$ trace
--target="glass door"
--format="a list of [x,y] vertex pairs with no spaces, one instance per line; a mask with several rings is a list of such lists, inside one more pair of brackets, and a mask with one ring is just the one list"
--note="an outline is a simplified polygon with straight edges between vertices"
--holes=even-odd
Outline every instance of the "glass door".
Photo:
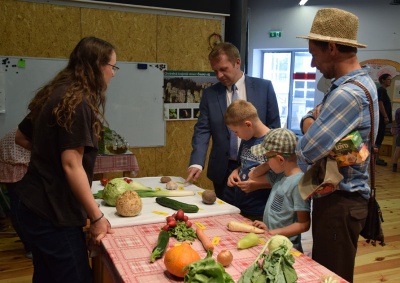
[[278,105],[280,112],[281,126],[290,129],[300,135],[300,120],[308,111],[314,107],[316,69],[311,67],[311,55],[306,51],[269,51],[263,53],[263,78],[272,81],[277,97]]

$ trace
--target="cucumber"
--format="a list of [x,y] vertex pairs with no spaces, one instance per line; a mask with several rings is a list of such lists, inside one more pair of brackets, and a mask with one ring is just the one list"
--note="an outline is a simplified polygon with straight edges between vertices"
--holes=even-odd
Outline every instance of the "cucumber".
[[158,241],[157,244],[154,248],[150,257],[150,261],[154,263],[157,258],[161,258],[165,251],[169,241],[169,237],[170,237],[168,232],[164,230],[161,230],[158,237]]
[[185,213],[194,213],[198,212],[199,208],[198,206],[191,204],[189,204],[174,200],[167,197],[157,197],[156,200],[157,203],[163,206],[176,210],[182,209]]

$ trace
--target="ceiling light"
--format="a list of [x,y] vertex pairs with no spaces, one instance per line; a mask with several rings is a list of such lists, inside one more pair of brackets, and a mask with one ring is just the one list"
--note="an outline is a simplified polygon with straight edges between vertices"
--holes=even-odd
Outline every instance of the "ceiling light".
[[302,0],[299,2],[299,6],[300,4],[301,6],[306,4],[308,0]]

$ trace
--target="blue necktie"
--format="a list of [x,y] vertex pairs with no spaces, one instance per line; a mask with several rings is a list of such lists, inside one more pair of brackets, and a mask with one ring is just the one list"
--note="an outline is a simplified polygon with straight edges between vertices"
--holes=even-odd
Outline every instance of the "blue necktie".
[[[230,132],[230,159],[233,160],[237,160],[238,141],[237,137],[235,135],[231,130]],[[232,96],[231,103],[236,100],[238,99],[237,87],[234,85],[232,85]]]

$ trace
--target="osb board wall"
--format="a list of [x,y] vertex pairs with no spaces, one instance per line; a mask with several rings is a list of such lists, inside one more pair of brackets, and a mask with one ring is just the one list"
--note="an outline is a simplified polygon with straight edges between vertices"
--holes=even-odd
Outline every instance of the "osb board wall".
[[[168,70],[185,70],[210,71],[207,56],[210,50],[208,40],[209,34],[221,32],[221,20],[216,20],[125,12],[52,5],[26,2],[18,2],[14,0],[0,0],[0,55],[54,58],[67,58],[78,41],[84,36],[93,35],[109,41],[117,47],[117,60],[123,61],[146,62],[160,62],[168,64]],[[191,138],[195,121],[175,121],[167,123],[166,146],[153,148],[133,148],[132,151],[136,154],[140,169],[138,177],[169,175],[186,177],[191,148]],[[212,188],[211,182],[207,179],[205,170],[197,184],[204,188]]]

